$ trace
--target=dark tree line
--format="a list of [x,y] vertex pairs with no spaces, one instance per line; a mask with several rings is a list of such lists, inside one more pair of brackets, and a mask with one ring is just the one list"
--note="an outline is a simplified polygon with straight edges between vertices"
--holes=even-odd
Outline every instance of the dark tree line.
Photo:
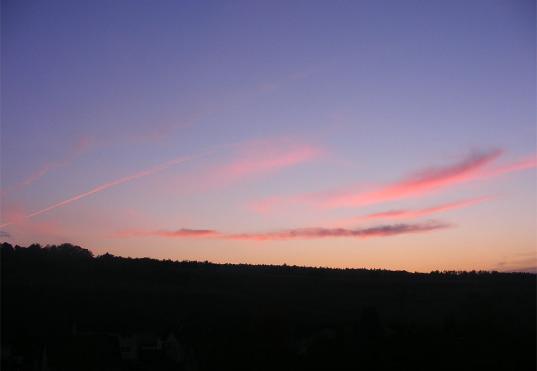
[[[42,247],[36,244],[27,247],[13,246],[4,242],[1,246],[1,280],[2,370],[169,370],[406,370],[471,370],[536,370],[536,275],[526,273],[472,272],[433,272],[429,274],[381,270],[316,268],[292,266],[254,265],[124,258],[107,254],[95,257],[86,249],[68,244]],[[127,352],[130,345],[134,348],[132,355]]]

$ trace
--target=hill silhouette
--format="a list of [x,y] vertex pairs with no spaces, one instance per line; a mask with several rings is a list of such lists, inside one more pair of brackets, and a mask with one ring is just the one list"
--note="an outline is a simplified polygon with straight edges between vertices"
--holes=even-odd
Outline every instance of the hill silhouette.
[[292,266],[255,265],[125,258],[107,254],[95,257],[90,251],[74,245],[14,247],[5,242],[1,246],[1,280],[2,370],[396,370],[536,370],[536,275],[527,273],[469,272],[451,272],[412,273],[401,271],[315,268]]

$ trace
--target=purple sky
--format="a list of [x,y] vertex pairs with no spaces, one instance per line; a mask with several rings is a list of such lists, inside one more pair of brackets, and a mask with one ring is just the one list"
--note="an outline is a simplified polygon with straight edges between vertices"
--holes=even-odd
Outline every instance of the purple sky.
[[3,0],[1,4],[1,176],[0,239],[19,244],[73,242],[100,254],[234,262],[385,268],[424,271],[439,269],[537,270],[536,232],[536,1],[515,0],[371,1],[49,1]]

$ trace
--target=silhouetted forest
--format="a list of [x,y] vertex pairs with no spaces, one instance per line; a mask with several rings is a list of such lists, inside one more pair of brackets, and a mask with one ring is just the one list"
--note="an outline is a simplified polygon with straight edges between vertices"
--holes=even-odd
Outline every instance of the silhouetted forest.
[[3,243],[1,247],[1,300],[2,370],[383,370],[536,370],[536,275],[527,273],[469,272],[433,272],[429,274],[382,270],[313,268],[292,266],[217,264],[202,262],[122,258],[108,254],[94,257],[90,251],[73,245],[21,247]]

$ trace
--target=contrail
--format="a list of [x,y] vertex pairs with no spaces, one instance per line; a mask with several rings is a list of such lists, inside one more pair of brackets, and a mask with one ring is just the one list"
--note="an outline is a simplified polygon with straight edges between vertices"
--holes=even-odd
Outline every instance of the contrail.
[[[216,149],[212,149],[201,154],[188,156],[179,157],[174,159],[128,176],[123,177],[100,185],[88,191],[79,194],[67,199],[31,213],[23,217],[26,219],[33,217],[47,212],[63,206],[91,195],[116,186],[150,175],[160,172],[172,166],[212,154],[216,151]],[[13,222],[8,222],[0,225],[0,228],[13,224]]]

